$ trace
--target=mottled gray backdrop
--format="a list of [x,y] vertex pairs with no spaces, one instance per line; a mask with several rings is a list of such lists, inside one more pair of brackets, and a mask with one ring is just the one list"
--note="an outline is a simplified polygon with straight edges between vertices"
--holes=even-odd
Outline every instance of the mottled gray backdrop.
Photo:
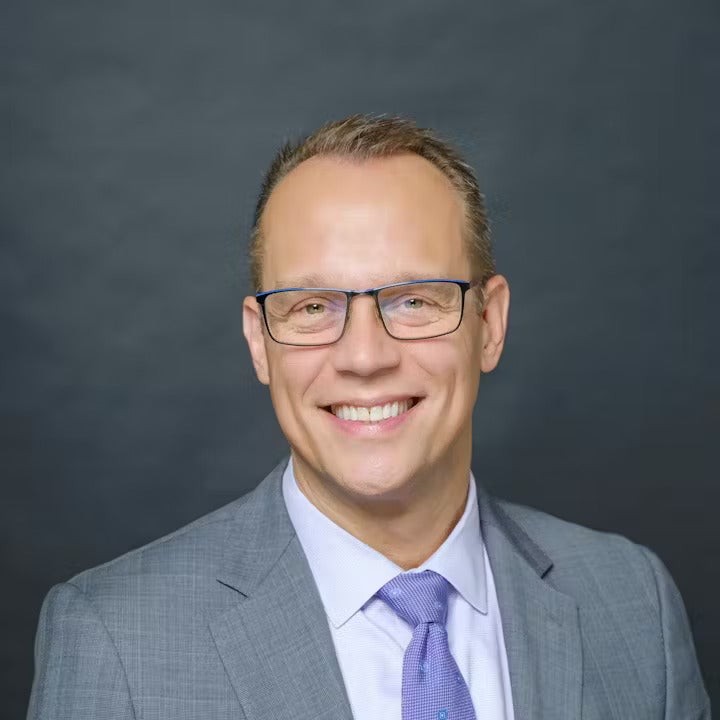
[[576,0],[452,2],[291,2],[4,0],[1,13],[2,191],[0,198],[0,386],[2,619],[0,705],[8,718],[24,714],[32,672],[32,645],[40,602],[51,584],[161,535],[252,488],[286,450],[265,389],[256,383],[241,331],[241,300],[247,289],[245,242],[260,177],[278,143],[327,119],[358,112],[409,114],[453,140],[476,167],[492,213],[498,263],[513,288],[510,336],[501,367],[483,383],[476,413],[474,471],[499,494],[594,527],[620,532],[655,549],[670,568],[685,598],[709,690],[720,705],[718,482],[720,253],[720,37],[718,0]]

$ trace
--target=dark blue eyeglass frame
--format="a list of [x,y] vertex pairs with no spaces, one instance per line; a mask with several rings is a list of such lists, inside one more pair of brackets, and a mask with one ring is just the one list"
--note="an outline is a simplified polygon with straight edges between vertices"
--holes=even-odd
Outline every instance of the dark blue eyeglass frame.
[[[379,293],[385,289],[410,285],[430,283],[453,283],[461,288],[461,304],[459,317],[457,325],[451,330],[436,335],[422,336],[412,339],[429,339],[450,334],[458,329],[463,319],[466,293],[472,288],[481,287],[481,306],[484,306],[484,294],[482,290],[482,282],[478,280],[471,281],[442,278],[431,278],[399,282],[359,291],[347,290],[339,288],[297,287],[284,288],[256,293],[255,297],[262,310],[264,322],[269,335],[273,341],[279,344],[301,347],[320,347],[334,344],[342,338],[346,329],[350,313],[350,305],[353,298],[357,296],[369,295],[373,297],[383,327],[390,337],[400,340],[410,340],[406,338],[399,338],[391,333],[386,324],[379,301]],[[280,293],[299,290],[314,291],[330,291],[344,294],[347,299],[345,315],[343,327],[338,337],[333,341],[322,343],[290,343],[278,340],[273,335],[268,322],[265,306],[265,302],[268,297]]]

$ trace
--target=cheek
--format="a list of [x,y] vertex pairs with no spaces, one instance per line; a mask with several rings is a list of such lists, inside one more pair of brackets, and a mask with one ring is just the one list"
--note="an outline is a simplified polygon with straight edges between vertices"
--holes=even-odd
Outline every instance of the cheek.
[[270,390],[274,405],[278,414],[285,413],[291,408],[296,408],[303,403],[308,392],[317,381],[324,365],[323,351],[319,348],[300,349],[287,347],[271,353],[269,357],[270,375]]
[[479,356],[474,351],[475,343],[470,342],[468,338],[458,335],[457,337],[423,348],[421,352],[414,354],[414,362],[426,373],[431,391],[438,393],[438,401],[442,406],[444,411],[465,414],[474,404],[479,378]]
[[453,376],[457,376],[461,379],[474,372],[475,367],[479,369],[479,355],[476,351],[477,344],[469,334],[457,332],[447,336],[431,340],[416,346],[416,351],[412,352],[413,361],[424,369],[427,374],[435,381],[442,382]]

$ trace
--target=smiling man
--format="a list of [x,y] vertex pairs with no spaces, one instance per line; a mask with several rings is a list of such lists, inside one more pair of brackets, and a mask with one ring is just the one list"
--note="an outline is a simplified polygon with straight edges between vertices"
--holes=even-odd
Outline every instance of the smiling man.
[[493,266],[485,208],[472,170],[437,136],[402,119],[355,116],[328,125],[278,153],[261,191],[251,243],[251,269],[255,293],[243,302],[243,326],[258,379],[267,386],[291,454],[248,495],[168,537],[53,588],[43,607],[36,645],[37,667],[29,718],[199,718],[470,720],[710,718],[710,713],[683,604],[672,579],[654,553],[617,536],[600,533],[491,497],[471,471],[472,413],[482,375],[495,369],[502,353],[508,318],[509,287]]
[[[442,171],[417,154],[401,153],[359,161],[343,155],[315,155],[278,180],[265,207],[255,241],[261,246],[259,286],[273,290],[245,300],[244,326],[259,379],[269,385],[278,419],[293,451],[293,470],[297,485],[314,506],[347,531],[407,569],[419,565],[437,549],[460,518],[467,497],[472,438],[471,418],[481,371],[492,371],[502,351],[510,295],[506,281],[492,272],[484,223],[469,243],[462,198]],[[337,290],[293,289],[299,286],[361,290],[379,286],[378,292],[354,297]]]

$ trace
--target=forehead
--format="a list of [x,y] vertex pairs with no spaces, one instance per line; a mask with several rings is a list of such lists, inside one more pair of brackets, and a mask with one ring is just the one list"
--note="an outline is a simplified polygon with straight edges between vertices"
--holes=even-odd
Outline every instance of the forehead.
[[276,186],[267,203],[261,223],[264,246],[263,288],[309,284],[298,280],[311,278],[324,280],[323,285],[364,288],[393,281],[426,277],[463,277],[470,271],[463,240],[464,216],[462,199],[445,175],[431,163],[416,155],[402,155],[361,161],[334,157],[315,157],[299,165]]

